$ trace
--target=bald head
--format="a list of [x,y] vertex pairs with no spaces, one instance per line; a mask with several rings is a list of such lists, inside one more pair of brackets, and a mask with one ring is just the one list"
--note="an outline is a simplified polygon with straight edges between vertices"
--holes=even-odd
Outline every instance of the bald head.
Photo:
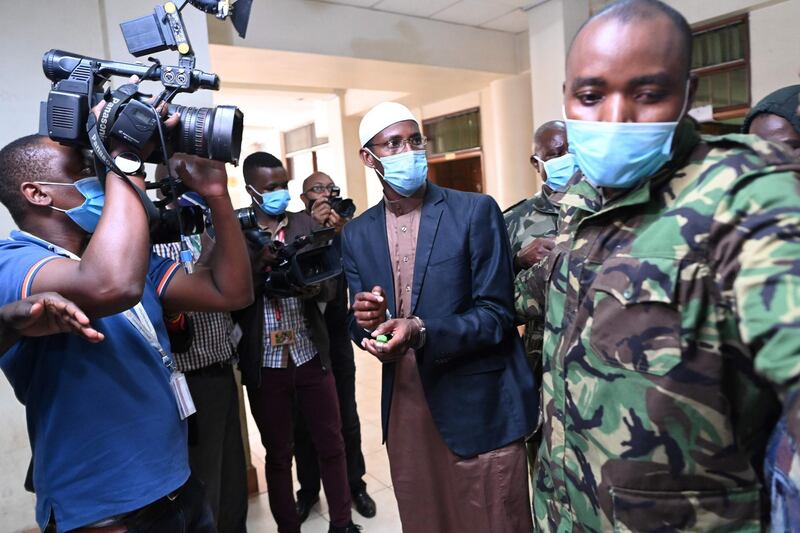
[[333,183],[331,177],[325,173],[317,171],[308,176],[303,182],[302,189],[305,194],[308,190],[318,184],[326,186]]
[[301,199],[304,203],[308,212],[317,200],[323,199],[327,200],[331,197],[335,184],[328,174],[321,172],[314,172],[305,179],[303,183],[303,191],[301,195]]
[[543,124],[534,132],[534,142],[533,153],[530,159],[531,163],[537,171],[542,175],[544,171],[539,161],[546,161],[562,156],[567,153],[568,149],[566,126],[564,122],[559,120],[554,120]]

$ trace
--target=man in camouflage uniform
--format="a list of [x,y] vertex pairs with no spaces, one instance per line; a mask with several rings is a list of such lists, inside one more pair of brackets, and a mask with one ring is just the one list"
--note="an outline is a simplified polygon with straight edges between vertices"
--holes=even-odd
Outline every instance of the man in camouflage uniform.
[[[759,531],[768,525],[768,500],[762,486],[762,464],[769,433],[784,406],[790,431],[799,435],[800,319],[800,180],[784,147],[745,134],[700,138],[686,119],[677,128],[667,163],[628,188],[595,187],[579,172],[562,199],[556,250],[517,279],[517,308],[526,313],[544,312],[546,325],[543,354],[543,440],[536,463],[535,522],[538,529],[557,531]],[[605,123],[664,123],[682,116],[689,69],[691,31],[680,14],[656,0],[623,0],[601,11],[580,30],[568,54],[565,93],[566,118]],[[568,120],[568,134],[584,173],[588,167],[580,159],[581,143]]]
[[[567,153],[568,147],[564,121],[550,121],[539,127],[534,134],[534,152],[530,159],[531,163],[544,181],[541,191],[530,198],[516,204],[504,212],[504,219],[510,241],[515,272],[529,268],[547,255],[554,248],[554,238],[556,234],[560,193],[548,186],[543,162],[562,156]],[[541,317],[518,317],[518,323],[525,323],[524,341],[527,355],[536,364],[540,360],[544,328],[544,322]]]

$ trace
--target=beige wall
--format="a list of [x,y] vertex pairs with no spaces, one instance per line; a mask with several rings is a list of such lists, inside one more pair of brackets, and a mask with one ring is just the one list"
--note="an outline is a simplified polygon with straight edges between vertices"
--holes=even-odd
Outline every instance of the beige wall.
[[800,0],[790,0],[753,11],[750,15],[751,77],[752,100],[754,104],[771,92],[781,87],[800,83],[800,37],[797,30],[797,24],[800,19]]

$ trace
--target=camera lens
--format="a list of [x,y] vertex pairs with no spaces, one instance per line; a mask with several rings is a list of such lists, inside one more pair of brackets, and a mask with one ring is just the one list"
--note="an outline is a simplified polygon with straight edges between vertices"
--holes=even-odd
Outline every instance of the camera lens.
[[256,215],[252,207],[246,207],[235,210],[235,212],[241,228],[244,231],[255,228],[258,226]]
[[236,106],[220,106],[213,108],[199,108],[174,105],[169,105],[169,113],[179,113],[180,121],[172,140],[174,151],[230,163],[238,164],[241,148],[243,124],[243,114]]

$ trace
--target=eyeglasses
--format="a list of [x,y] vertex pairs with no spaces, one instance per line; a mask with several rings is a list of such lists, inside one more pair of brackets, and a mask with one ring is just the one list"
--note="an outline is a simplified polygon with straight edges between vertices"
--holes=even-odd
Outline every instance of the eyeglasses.
[[424,136],[416,136],[416,135],[407,139],[393,138],[386,142],[382,143],[371,143],[366,146],[379,147],[393,155],[402,152],[406,144],[410,146],[412,150],[420,150],[426,147],[428,139]]
[[307,192],[313,192],[317,194],[321,194],[327,191],[332,194],[340,193],[340,188],[333,184],[325,185],[317,184],[304,191]]

